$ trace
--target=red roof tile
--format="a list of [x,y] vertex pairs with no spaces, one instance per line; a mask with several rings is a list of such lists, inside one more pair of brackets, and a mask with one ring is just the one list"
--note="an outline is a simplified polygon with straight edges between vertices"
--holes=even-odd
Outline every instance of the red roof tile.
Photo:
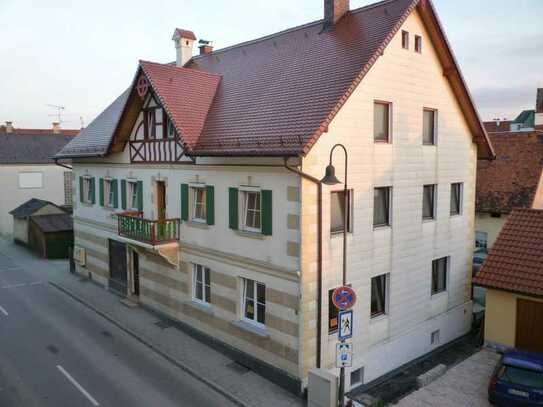
[[207,115],[221,79],[219,75],[173,66],[144,61],[140,61],[140,65],[176,128],[185,143],[190,147],[194,146],[200,135]]
[[543,297],[543,210],[529,209],[515,209],[502,229],[496,241],[480,271],[473,280],[473,284],[481,286],[519,293]]

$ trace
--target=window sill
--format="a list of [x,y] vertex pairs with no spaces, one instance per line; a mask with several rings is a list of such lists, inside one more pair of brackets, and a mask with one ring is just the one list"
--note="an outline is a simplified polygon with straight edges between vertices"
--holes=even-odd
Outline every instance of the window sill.
[[260,240],[264,240],[266,236],[259,232],[255,232],[242,230],[234,230],[235,233],[240,236],[255,239]]
[[93,207],[94,205],[93,203],[87,202],[80,202],[81,205],[88,207]]
[[423,218],[422,221],[424,223],[429,223],[434,222],[437,220],[434,218]]
[[374,144],[385,145],[392,145],[392,142],[389,140],[375,140],[374,138]]
[[[342,231],[331,231],[330,234],[331,234],[331,238],[334,238],[343,236],[344,232]],[[347,236],[352,235],[352,233],[351,231],[347,231]]]
[[374,225],[373,228],[374,231],[387,230],[392,228],[392,225],[388,224],[384,225]]
[[431,294],[431,298],[432,300],[441,298],[448,295],[448,291],[446,290],[442,291],[437,293]]
[[389,317],[387,313],[383,313],[372,317],[370,315],[370,325],[375,324],[388,320],[388,316]]
[[459,214],[450,214],[450,218],[458,218],[462,216],[464,214],[460,213],[457,213]]
[[262,338],[268,338],[270,337],[269,333],[265,327],[261,327],[247,321],[243,320],[238,320],[236,321],[232,321],[231,324],[240,329],[254,334]]
[[199,311],[203,312],[209,315],[214,316],[214,312],[213,308],[210,304],[199,302],[194,300],[191,300],[184,302],[184,304]]
[[187,226],[195,228],[204,229],[209,229],[209,225],[203,221],[196,221],[192,220],[190,221],[186,221],[185,224]]
[[423,146],[428,147],[437,147],[437,144],[435,143],[423,143]]

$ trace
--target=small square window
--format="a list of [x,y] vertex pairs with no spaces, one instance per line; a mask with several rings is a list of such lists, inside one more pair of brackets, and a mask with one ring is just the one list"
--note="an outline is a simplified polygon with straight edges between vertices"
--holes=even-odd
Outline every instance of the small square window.
[[391,195],[392,187],[380,187],[374,189],[374,219],[373,221],[374,227],[387,226],[391,224],[390,220],[391,204],[390,206],[391,199]]
[[371,318],[374,318],[383,315],[387,314],[388,278],[388,274],[384,274],[379,276],[378,276],[371,279]]
[[416,35],[415,38],[415,51],[418,53],[422,53],[422,37],[418,35]]
[[381,142],[390,143],[390,132],[391,124],[390,113],[391,107],[390,103],[380,102],[374,102],[374,142]]
[[338,310],[332,301],[334,289],[330,289],[328,295],[329,293],[329,334],[332,334],[338,331]]
[[198,222],[205,222],[207,217],[206,206],[206,187],[191,187],[192,197],[192,207],[191,220]]
[[402,48],[407,50],[408,48],[409,50],[409,32],[405,31],[402,31]]
[[432,295],[447,291],[447,277],[448,261],[448,257],[437,259],[432,261]]
[[436,127],[437,111],[432,109],[423,109],[423,145],[436,145]]
[[210,269],[198,264],[193,264],[193,300],[203,303],[209,304],[211,298]]
[[[331,192],[331,200],[330,204],[331,212],[331,233],[339,233],[343,232],[344,228],[345,201],[344,197],[346,192],[343,190],[341,191],[335,191]],[[347,223],[348,227],[347,231],[350,232],[352,231],[351,222],[351,190],[347,190]]]
[[265,325],[266,301],[266,288],[264,284],[250,279],[243,279],[243,317],[250,322],[262,325]]
[[352,388],[363,383],[363,368],[361,368],[351,371],[350,378],[350,382],[351,388]]
[[436,330],[431,333],[431,344],[434,345],[438,345],[440,342],[440,330]]
[[435,205],[436,185],[425,185],[423,189],[423,219],[426,220],[435,219]]
[[261,218],[262,214],[261,201],[261,191],[242,191],[242,229],[253,232],[261,232],[262,228]]
[[450,212],[451,216],[460,215],[462,211],[462,203],[463,187],[463,183],[453,183],[451,185],[450,208]]

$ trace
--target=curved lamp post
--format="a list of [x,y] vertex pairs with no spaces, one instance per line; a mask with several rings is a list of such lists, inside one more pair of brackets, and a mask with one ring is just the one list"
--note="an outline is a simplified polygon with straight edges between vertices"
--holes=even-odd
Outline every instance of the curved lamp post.
[[[344,196],[344,214],[343,231],[343,269],[342,284],[344,287],[347,283],[347,241],[348,219],[348,186],[347,182],[348,166],[348,155],[347,150],[343,144],[335,144],[330,151],[330,159],[329,164],[326,168],[325,175],[321,181],[323,184],[330,185],[336,185],[342,183],[337,178],[335,174],[335,168],[332,163],[333,154],[335,149],[339,147],[343,149],[345,156]],[[340,370],[339,397],[339,406],[344,407],[345,377],[345,370],[342,366]]]

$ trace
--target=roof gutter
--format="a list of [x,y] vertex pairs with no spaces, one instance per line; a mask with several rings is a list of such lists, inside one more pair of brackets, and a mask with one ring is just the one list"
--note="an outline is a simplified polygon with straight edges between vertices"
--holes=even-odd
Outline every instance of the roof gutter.
[[322,255],[323,248],[322,239],[322,185],[321,181],[311,175],[303,172],[297,168],[289,165],[287,160],[290,158],[284,157],[284,166],[287,170],[292,172],[313,183],[317,186],[317,226],[318,230],[317,245],[317,308],[316,312],[317,318],[316,361],[316,367],[321,368],[322,338],[322,315],[321,311],[322,307],[322,268],[323,270]]
[[73,168],[65,164],[59,163],[59,158],[54,158],[54,160],[55,164],[59,166],[67,169],[72,170]]

